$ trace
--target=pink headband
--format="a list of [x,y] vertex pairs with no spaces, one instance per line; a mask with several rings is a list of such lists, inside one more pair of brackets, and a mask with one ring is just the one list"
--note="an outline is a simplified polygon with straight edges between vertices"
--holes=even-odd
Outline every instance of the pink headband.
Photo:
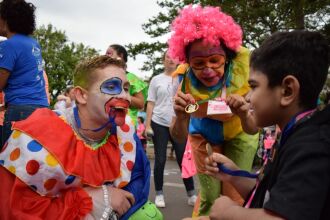
[[198,5],[189,5],[181,10],[178,16],[176,17],[171,26],[172,34],[168,42],[169,48],[168,52],[170,57],[181,62],[186,62],[185,47],[196,40],[201,39],[206,44],[210,44],[216,46],[220,46],[220,41],[221,39],[230,50],[238,51],[242,43],[242,31],[239,25],[235,23],[232,17],[222,12],[219,7],[202,7]]
[[220,45],[219,47],[215,47],[210,49],[206,51],[190,51],[190,54],[188,54],[189,58],[189,59],[193,57],[205,57],[217,54],[225,56],[226,55],[224,51]]

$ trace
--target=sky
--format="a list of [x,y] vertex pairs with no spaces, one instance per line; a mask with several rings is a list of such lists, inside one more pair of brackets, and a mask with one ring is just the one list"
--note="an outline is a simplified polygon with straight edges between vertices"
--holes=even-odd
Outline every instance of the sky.
[[[77,43],[82,43],[85,45],[99,50],[100,54],[104,54],[107,48],[111,44],[118,44],[125,45],[131,43],[135,44],[144,41],[150,42],[153,41],[142,29],[142,24],[147,22],[151,18],[159,13],[162,9],[156,4],[156,0],[26,0],[36,5],[36,16],[37,26],[52,24],[58,30],[65,31],[69,41]],[[137,57],[136,62],[130,57],[128,61],[128,70],[143,78],[150,76],[152,72],[143,72],[138,69],[142,67],[143,62],[146,58],[142,55]]]

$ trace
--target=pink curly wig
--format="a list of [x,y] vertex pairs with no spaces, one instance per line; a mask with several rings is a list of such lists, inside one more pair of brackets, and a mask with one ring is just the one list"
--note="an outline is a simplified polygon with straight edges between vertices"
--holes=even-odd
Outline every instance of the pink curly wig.
[[202,7],[198,5],[189,5],[181,10],[179,14],[172,23],[171,28],[172,34],[168,42],[169,48],[169,56],[180,62],[186,62],[185,47],[196,40],[202,39],[203,43],[216,46],[220,45],[220,40],[222,40],[227,48],[237,52],[242,43],[242,28],[234,21],[232,17],[223,13],[219,7]]

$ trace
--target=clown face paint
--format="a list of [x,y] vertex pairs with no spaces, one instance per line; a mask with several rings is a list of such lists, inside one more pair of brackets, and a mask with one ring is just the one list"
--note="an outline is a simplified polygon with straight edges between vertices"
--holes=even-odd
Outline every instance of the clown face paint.
[[109,66],[102,69],[95,70],[95,75],[96,79],[88,91],[88,97],[87,101],[88,105],[88,109],[94,120],[102,125],[108,121],[110,117],[115,119],[115,123],[120,126],[125,123],[125,117],[130,104],[130,97],[128,93],[129,85],[127,80],[126,75],[124,70],[118,67],[114,66]]
[[207,87],[215,86],[220,81],[224,74],[224,68],[226,59],[224,51],[221,48],[203,44],[201,41],[197,41],[192,44],[189,54],[189,64],[192,68],[195,75],[198,80]]

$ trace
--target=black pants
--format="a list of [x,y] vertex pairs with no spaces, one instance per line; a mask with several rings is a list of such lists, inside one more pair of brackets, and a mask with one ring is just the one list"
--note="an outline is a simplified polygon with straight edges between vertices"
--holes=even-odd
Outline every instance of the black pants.
[[[163,191],[163,177],[164,171],[167,155],[167,145],[169,140],[171,142],[175,152],[177,162],[181,171],[181,165],[184,152],[186,143],[178,143],[173,140],[170,135],[169,127],[163,126],[151,121],[151,126],[153,130],[154,134],[152,138],[154,145],[155,158],[154,169],[154,182],[156,191]],[[189,196],[190,193],[194,191],[194,182],[192,177],[188,178],[183,178],[184,185]]]

